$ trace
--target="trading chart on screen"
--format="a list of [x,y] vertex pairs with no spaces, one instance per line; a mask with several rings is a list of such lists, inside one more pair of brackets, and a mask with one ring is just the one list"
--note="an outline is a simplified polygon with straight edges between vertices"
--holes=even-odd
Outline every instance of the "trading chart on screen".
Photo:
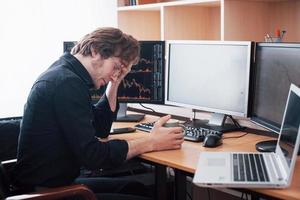
[[118,92],[118,99],[122,102],[152,103],[162,103],[164,100],[164,42],[160,41],[140,41],[141,48],[140,57],[138,64],[134,65],[129,73],[120,84]]

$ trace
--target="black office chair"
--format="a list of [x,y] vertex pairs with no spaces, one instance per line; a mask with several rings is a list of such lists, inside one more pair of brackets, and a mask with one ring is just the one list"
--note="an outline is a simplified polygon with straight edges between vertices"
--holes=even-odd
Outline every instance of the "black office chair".
[[6,160],[15,159],[16,157],[17,151],[17,147],[18,139],[20,128],[21,117],[16,117],[12,118],[4,118],[0,119],[0,160]]
[[45,200],[56,199],[60,199],[70,197],[81,197],[86,200],[96,200],[94,193],[84,185],[74,185],[62,187],[47,189],[43,190],[39,192],[31,193],[26,193],[26,189],[15,187],[12,182],[10,177],[10,173],[16,162],[16,159],[12,160],[0,162],[0,199],[15,200],[20,199]]
[[21,117],[16,118],[8,118],[0,119],[0,199],[14,200],[19,199],[34,199],[41,200],[60,199],[68,197],[80,196],[84,199],[89,200],[96,200],[95,194],[84,185],[74,185],[44,190],[40,192],[31,193],[27,193],[28,190],[21,188],[16,187],[12,184],[11,177],[11,173],[16,163],[17,145],[20,128]]

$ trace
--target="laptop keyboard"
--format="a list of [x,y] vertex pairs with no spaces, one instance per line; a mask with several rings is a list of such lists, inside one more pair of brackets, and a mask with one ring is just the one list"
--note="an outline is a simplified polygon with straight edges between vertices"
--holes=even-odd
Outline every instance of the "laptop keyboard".
[[234,153],[233,156],[233,169],[234,181],[243,181],[264,182],[270,182],[269,178],[264,160],[262,154],[257,154],[247,153],[243,154],[239,153],[239,154]]
[[[202,142],[207,134],[216,134],[220,136],[222,136],[222,132],[217,131],[200,127],[193,127],[186,125],[184,127],[184,139],[189,141],[198,142]],[[150,132],[153,127],[155,122],[150,122],[146,123],[141,123],[136,125],[135,127],[139,130]]]

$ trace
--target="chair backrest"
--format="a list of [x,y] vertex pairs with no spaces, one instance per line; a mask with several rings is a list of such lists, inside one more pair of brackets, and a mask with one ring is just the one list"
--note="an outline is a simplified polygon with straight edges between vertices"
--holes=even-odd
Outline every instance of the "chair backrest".
[[45,191],[41,191],[29,194],[27,188],[17,188],[12,185],[10,178],[10,173],[12,169],[16,163],[16,159],[8,161],[0,162],[0,200],[5,199],[13,200],[20,199],[18,200],[25,199],[42,199],[46,200],[63,199],[72,199],[80,196],[80,199],[89,200],[96,200],[96,197],[92,191],[83,185],[74,185],[57,188],[45,189]]
[[[19,136],[21,117],[17,118],[12,118],[0,119],[0,200],[8,198],[9,199],[21,199],[25,197],[30,198],[43,199],[47,200],[54,199],[61,199],[65,197],[73,197],[78,195],[83,197],[87,200],[96,200],[95,194],[85,186],[81,185],[74,185],[66,187],[57,188],[49,189],[49,191],[42,192],[29,195],[30,192],[33,192],[33,188],[23,187],[15,187],[12,180],[11,176],[15,166],[16,162],[18,137]],[[25,196],[21,194],[27,194]],[[18,195],[20,196],[13,196]]]
[[18,138],[20,130],[20,126],[21,118],[7,118],[3,119],[0,119],[0,160],[4,161],[5,160],[15,159],[17,155],[17,150]]
[[0,199],[4,199],[6,197],[10,194],[10,190],[11,184],[9,176],[7,169],[5,169],[1,161],[0,163]]
[[[12,187],[9,174],[11,170],[11,166],[15,164],[16,160],[11,161],[10,158],[11,159],[15,159],[17,155],[17,146],[20,127],[21,118],[19,117],[15,117],[17,118],[10,118],[0,119],[0,199],[4,199],[7,196],[11,194],[12,188]],[[6,160],[10,160],[10,161],[7,162]],[[6,162],[1,162],[1,161],[5,161]]]
[[0,164],[0,199],[4,199],[6,197],[5,193],[6,195],[6,185],[5,180],[3,176],[3,172],[1,171],[3,171],[3,167],[1,163]]

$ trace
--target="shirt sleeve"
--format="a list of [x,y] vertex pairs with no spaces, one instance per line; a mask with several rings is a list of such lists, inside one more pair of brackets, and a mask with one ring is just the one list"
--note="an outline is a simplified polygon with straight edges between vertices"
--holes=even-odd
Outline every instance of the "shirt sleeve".
[[[74,155],[82,165],[89,169],[104,168],[108,168],[119,165],[126,160],[128,149],[128,145],[126,141],[122,140],[115,140],[107,142],[100,142],[95,136],[96,131],[93,125],[94,115],[92,106],[90,103],[89,89],[80,80],[74,79],[69,79],[58,86],[55,92],[54,99],[54,107],[57,119],[62,132],[62,136],[66,143],[74,154]],[[99,117],[105,118],[107,113],[103,112]],[[112,113],[108,114],[107,118],[111,119]],[[103,127],[109,123],[103,125]]]
[[105,138],[109,135],[111,127],[113,122],[116,118],[119,107],[118,101],[117,104],[116,111],[114,112],[112,112],[110,107],[109,102],[106,95],[104,94],[100,100],[94,105],[93,104],[93,109],[94,119],[93,124],[96,131],[96,136],[98,137]]

